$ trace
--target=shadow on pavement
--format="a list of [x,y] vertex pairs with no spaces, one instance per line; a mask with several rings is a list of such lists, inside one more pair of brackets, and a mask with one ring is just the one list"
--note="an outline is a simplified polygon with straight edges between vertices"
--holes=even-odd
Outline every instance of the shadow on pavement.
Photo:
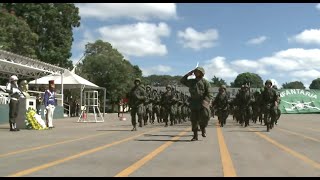
[[[175,137],[179,135],[158,135],[148,134],[144,134],[144,136],[162,136]],[[194,136],[192,135],[183,135],[181,136],[178,137],[185,137]]]
[[152,139],[143,139],[139,140],[140,139],[134,141],[146,141],[144,142],[149,141],[159,141],[163,142],[163,141],[167,142],[171,142],[169,141],[174,142],[192,142],[189,140],[166,140]]
[[126,130],[122,129],[116,130],[118,129],[114,129],[112,130],[96,130],[99,131],[131,131],[131,129]]

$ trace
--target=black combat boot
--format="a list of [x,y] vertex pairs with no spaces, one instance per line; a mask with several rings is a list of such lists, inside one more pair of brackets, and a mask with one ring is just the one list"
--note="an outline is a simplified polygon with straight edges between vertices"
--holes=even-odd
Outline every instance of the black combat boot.
[[14,128],[13,122],[12,124],[10,121],[9,125],[10,123],[10,131],[15,131]]
[[202,128],[201,132],[202,130],[202,137],[206,137],[206,129],[204,128]]
[[192,137],[191,141],[197,141],[198,139],[198,131],[193,131],[194,132],[193,139]]
[[165,127],[168,127],[168,122],[165,122]]
[[17,128],[16,123],[12,123],[14,124],[14,127],[15,131],[19,131],[21,130]]
[[139,127],[142,127],[142,121],[139,121]]
[[137,124],[133,125],[133,129],[130,131],[137,131],[136,126],[136,125]]

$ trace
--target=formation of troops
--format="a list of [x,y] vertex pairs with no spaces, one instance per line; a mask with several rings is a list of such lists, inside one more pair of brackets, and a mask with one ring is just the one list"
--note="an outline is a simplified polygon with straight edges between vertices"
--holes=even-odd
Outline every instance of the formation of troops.
[[[252,92],[248,83],[244,84],[238,91],[235,98],[231,98],[225,84],[219,88],[219,92],[213,99],[213,93],[209,91],[210,85],[203,77],[204,73],[204,69],[200,67],[187,73],[181,80],[181,83],[189,87],[190,94],[184,93],[167,84],[165,91],[154,89],[149,85],[144,86],[139,78],[134,79],[134,86],[128,94],[130,114],[133,128],[132,131],[137,131],[137,126],[142,127],[149,124],[159,123],[163,123],[165,127],[182,123],[190,120],[192,124],[192,131],[195,133],[191,141],[198,140],[198,131],[202,131],[202,136],[206,138],[206,133],[205,129],[211,116],[217,116],[220,126],[224,126],[229,115],[233,115],[233,119],[241,125],[245,127],[249,126],[250,119],[254,124],[258,121],[262,124],[266,126],[268,131],[276,125],[281,113],[279,108],[280,96],[275,85],[273,87],[271,80],[267,80],[264,87],[259,90]],[[196,79],[187,79],[187,77],[196,73]]]

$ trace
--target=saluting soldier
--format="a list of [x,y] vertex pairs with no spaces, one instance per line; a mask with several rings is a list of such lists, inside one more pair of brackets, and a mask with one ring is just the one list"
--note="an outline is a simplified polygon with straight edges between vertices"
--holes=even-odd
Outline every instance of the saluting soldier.
[[[182,78],[180,82],[186,86],[189,87],[189,90],[191,97],[190,105],[191,113],[192,130],[194,134],[192,139],[190,140],[193,141],[197,141],[198,139],[198,123],[200,126],[200,128],[202,132],[202,137],[206,137],[206,128],[211,115],[210,106],[210,105],[212,98],[212,94],[209,89],[210,89],[210,85],[208,81],[207,80],[203,78],[205,73],[205,70],[201,67],[197,67],[197,68],[189,72],[185,75]],[[194,79],[188,79],[190,75],[194,74],[196,78]]]

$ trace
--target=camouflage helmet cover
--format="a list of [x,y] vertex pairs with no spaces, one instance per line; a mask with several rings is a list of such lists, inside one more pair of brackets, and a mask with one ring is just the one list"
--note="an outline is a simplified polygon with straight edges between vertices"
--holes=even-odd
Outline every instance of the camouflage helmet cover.
[[141,79],[140,78],[136,78],[134,81],[134,82],[138,81],[141,82]]
[[204,68],[200,67],[196,67],[198,68],[194,69],[200,71],[204,76],[205,72]]
[[171,85],[167,85],[166,88],[167,90],[168,88],[172,89],[172,86]]
[[265,84],[269,84],[268,83],[272,85],[272,81],[269,79],[267,80],[266,80]]
[[226,86],[225,85],[221,85],[220,88],[221,89],[225,89],[226,91]]

